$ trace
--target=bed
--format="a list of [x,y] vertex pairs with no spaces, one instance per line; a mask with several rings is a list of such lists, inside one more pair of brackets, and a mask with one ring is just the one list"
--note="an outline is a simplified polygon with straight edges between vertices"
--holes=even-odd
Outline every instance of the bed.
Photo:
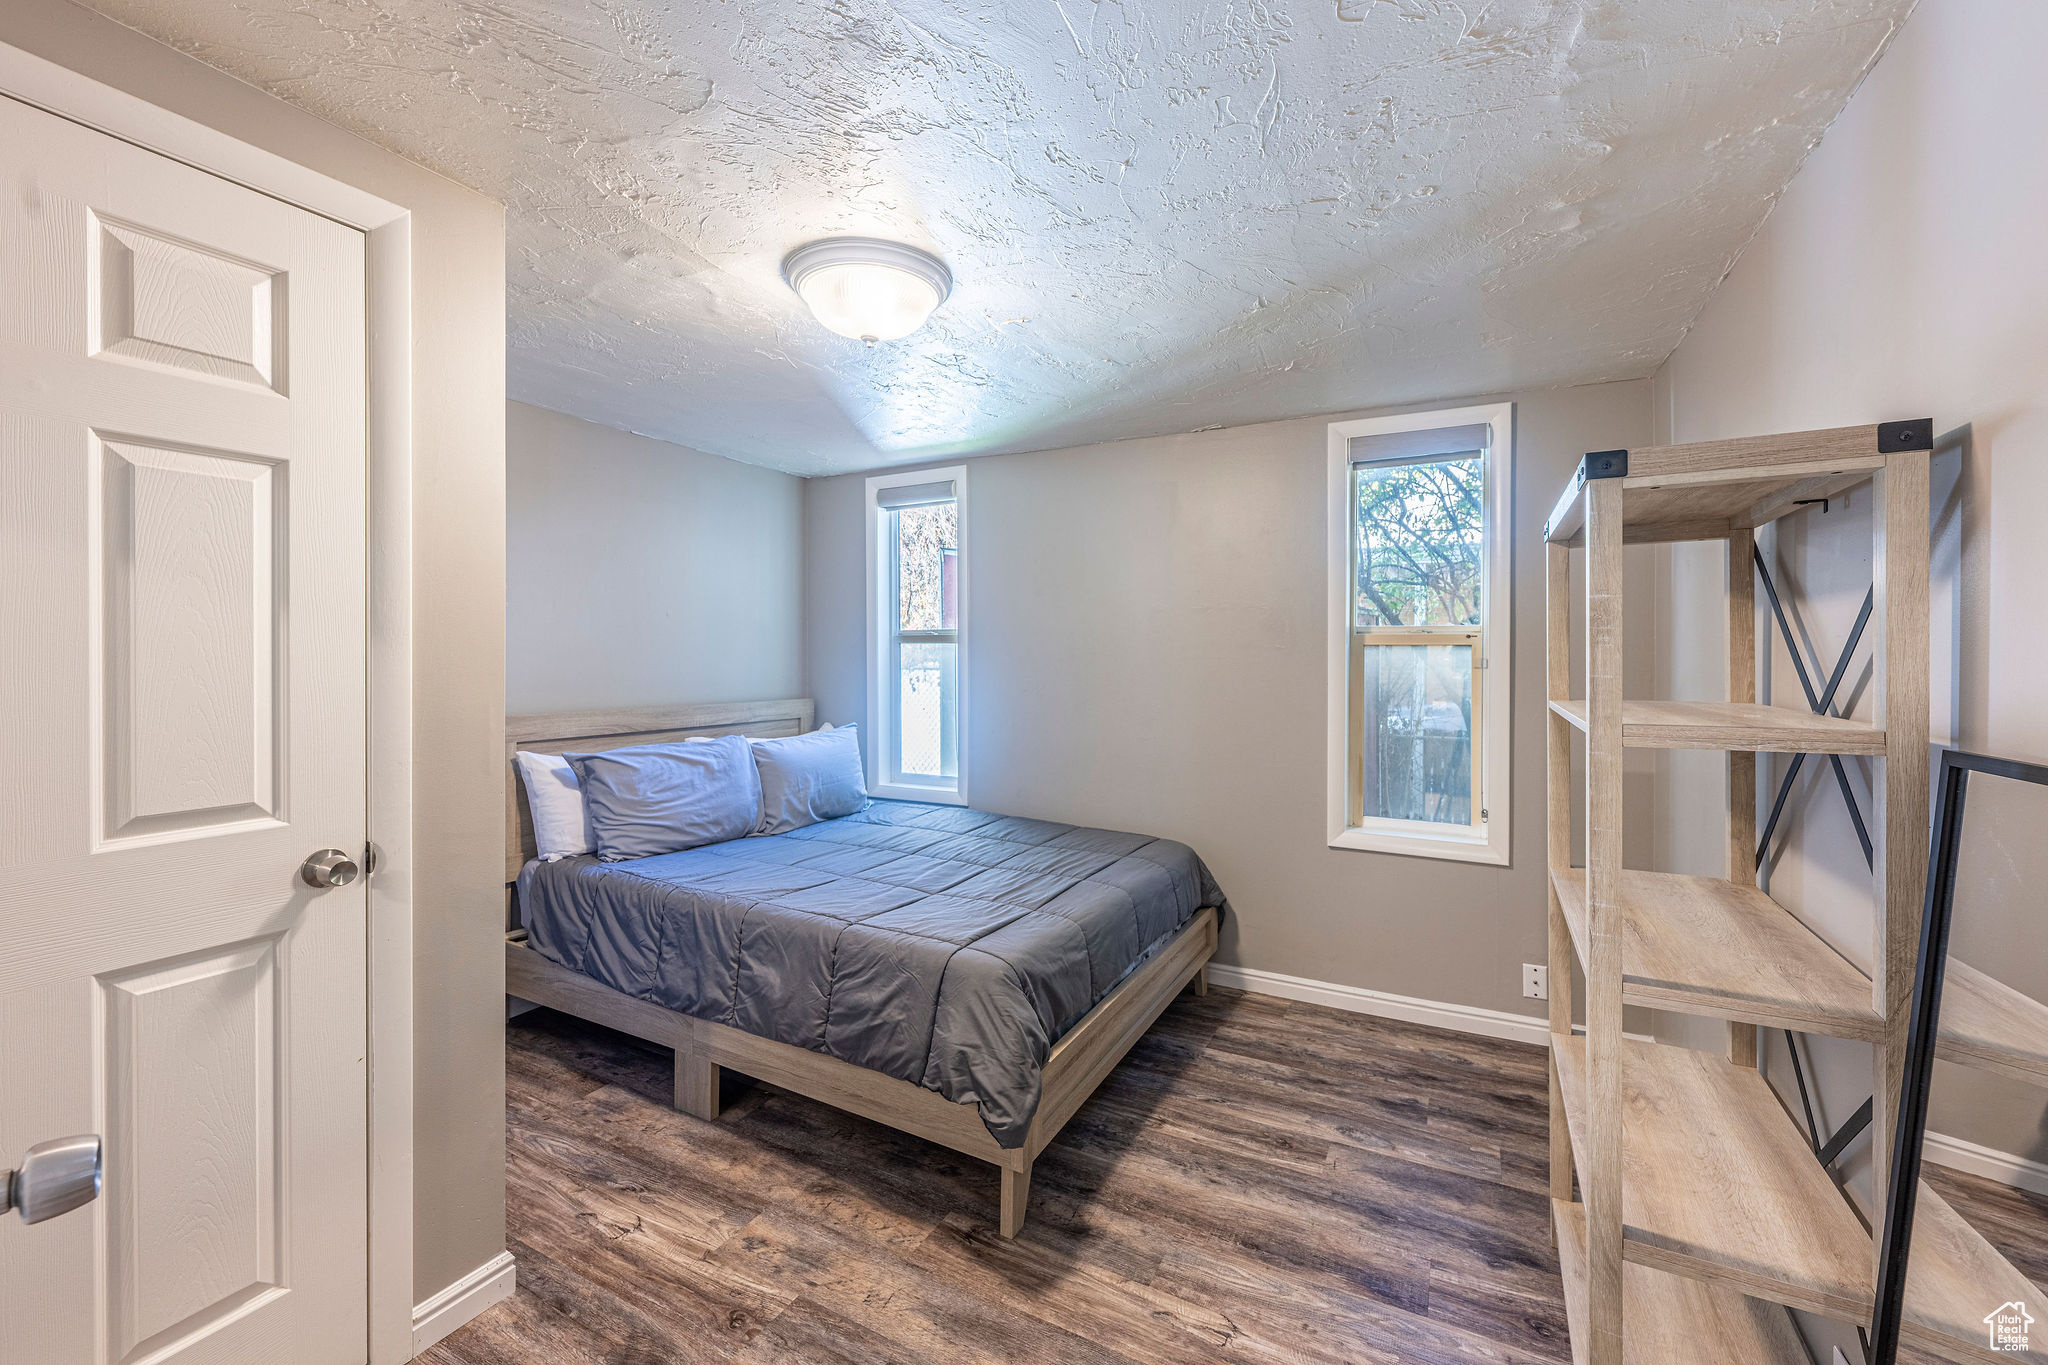
[[[702,1120],[718,1117],[720,1068],[729,1068],[978,1157],[1000,1170],[1000,1234],[1013,1238],[1023,1225],[1033,1161],[1181,990],[1202,991],[1224,899],[1193,852],[1170,841],[940,805],[879,800],[860,813],[784,833],[610,864],[586,856],[539,864],[522,788],[509,760],[507,992],[675,1049],[675,1107]],[[813,704],[800,700],[721,706],[688,706],[517,718],[507,722],[508,750],[585,751],[736,732],[764,739],[811,730]]]

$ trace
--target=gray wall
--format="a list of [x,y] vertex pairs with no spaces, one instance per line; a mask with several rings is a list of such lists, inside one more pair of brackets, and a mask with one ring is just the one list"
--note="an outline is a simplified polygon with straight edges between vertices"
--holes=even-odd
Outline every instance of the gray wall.
[[789,697],[803,694],[802,479],[517,403],[507,404],[507,708],[514,715],[597,707]]
[[[1324,806],[1326,647],[1324,522],[1327,417],[972,461],[970,465],[971,800],[989,809],[1153,832],[1187,841],[1209,862],[1238,912],[1227,927],[1220,960],[1306,978],[1532,1015],[1542,1007],[1519,996],[1520,963],[1545,960],[1542,689],[1543,517],[1583,451],[1641,443],[1648,437],[1648,383],[1638,381],[1510,396],[1516,399],[1513,866],[1504,868],[1327,848]],[[808,482],[806,590],[811,687],[824,721],[865,720],[862,476]]]
[[497,1254],[504,1246],[502,953],[504,541],[504,229],[502,208],[487,199],[136,33],[60,0],[13,0],[0,7],[0,40],[409,209],[412,279],[413,621],[413,866],[384,868],[383,878],[410,876],[414,915],[414,1303],[425,1299]]
[[[1659,427],[1683,441],[1933,415],[1939,443],[1934,457],[1932,735],[2019,758],[2048,759],[2048,643],[2040,600],[2048,570],[2048,268],[2038,228],[2048,210],[2048,160],[2011,152],[2048,121],[2048,88],[2037,78],[2038,54],[2048,42],[2048,9],[2018,0],[1920,7],[1786,193],[1773,216],[1656,380]],[[1999,791],[1983,779],[1973,784],[1954,952],[2036,998],[2048,999],[2048,949],[2040,933],[2041,886],[2048,883],[2048,793]],[[1869,963],[1871,884],[1825,767],[1813,764],[1787,853],[1772,872],[1771,890],[1860,963]],[[1870,580],[1869,494],[1783,524],[1776,547],[1782,577],[1798,590],[1800,617],[1832,661]],[[2048,1159],[2048,1115],[2041,1092],[1944,1065],[1937,1068],[1933,1129],[2037,1160]],[[1687,835],[1702,804],[1719,803],[1718,775],[1678,765],[1664,775],[1657,800],[1663,849],[1677,862],[1702,856]],[[1867,1049],[1816,1044],[1826,1122],[1843,1121],[1870,1091]],[[1689,610],[1718,590],[1719,558],[1684,549],[1671,556],[1669,590]],[[1661,662],[1675,688],[1718,688],[1719,659],[1670,648]],[[1783,646],[1769,662],[1779,703],[1799,702]]]

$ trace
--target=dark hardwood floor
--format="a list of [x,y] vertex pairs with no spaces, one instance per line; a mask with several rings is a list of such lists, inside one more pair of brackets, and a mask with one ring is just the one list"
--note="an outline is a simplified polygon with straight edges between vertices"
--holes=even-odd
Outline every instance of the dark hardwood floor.
[[[509,1051],[509,1234],[520,1290],[422,1357],[432,1365],[652,1365],[656,1362],[1309,1362],[1569,1362],[1561,1289],[1547,1231],[1545,1066],[1541,1050],[1218,989],[1180,998],[1038,1162],[1025,1233],[1012,1244],[997,1238],[994,1168],[805,1099],[728,1075],[725,1117],[709,1126],[673,1112],[667,1052],[545,1010],[513,1022]],[[2048,1202],[1942,1171],[1935,1182],[2041,1279]]]

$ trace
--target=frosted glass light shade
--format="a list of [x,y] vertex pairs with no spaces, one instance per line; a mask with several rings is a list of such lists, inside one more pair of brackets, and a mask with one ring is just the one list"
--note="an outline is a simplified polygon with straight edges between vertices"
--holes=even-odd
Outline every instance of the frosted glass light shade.
[[783,262],[783,276],[823,326],[839,335],[871,343],[900,338],[916,330],[948,296],[952,276],[943,263],[921,250],[878,239],[843,237],[810,243],[791,253]]
[[819,322],[829,330],[846,337],[869,341],[894,340],[910,333],[922,325],[941,300],[925,280],[890,266],[863,264],[826,266],[809,273],[798,292]]

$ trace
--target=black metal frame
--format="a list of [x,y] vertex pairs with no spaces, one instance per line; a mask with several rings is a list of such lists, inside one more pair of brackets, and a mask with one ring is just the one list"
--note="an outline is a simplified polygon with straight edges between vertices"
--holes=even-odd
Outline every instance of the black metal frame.
[[1872,1365],[1895,1365],[1899,1348],[1908,1258],[1915,1215],[1948,946],[1968,778],[1973,772],[2048,786],[2048,767],[1950,749],[1942,754],[1918,959],[1915,974],[1900,1105],[1892,1150],[1869,1353]]

